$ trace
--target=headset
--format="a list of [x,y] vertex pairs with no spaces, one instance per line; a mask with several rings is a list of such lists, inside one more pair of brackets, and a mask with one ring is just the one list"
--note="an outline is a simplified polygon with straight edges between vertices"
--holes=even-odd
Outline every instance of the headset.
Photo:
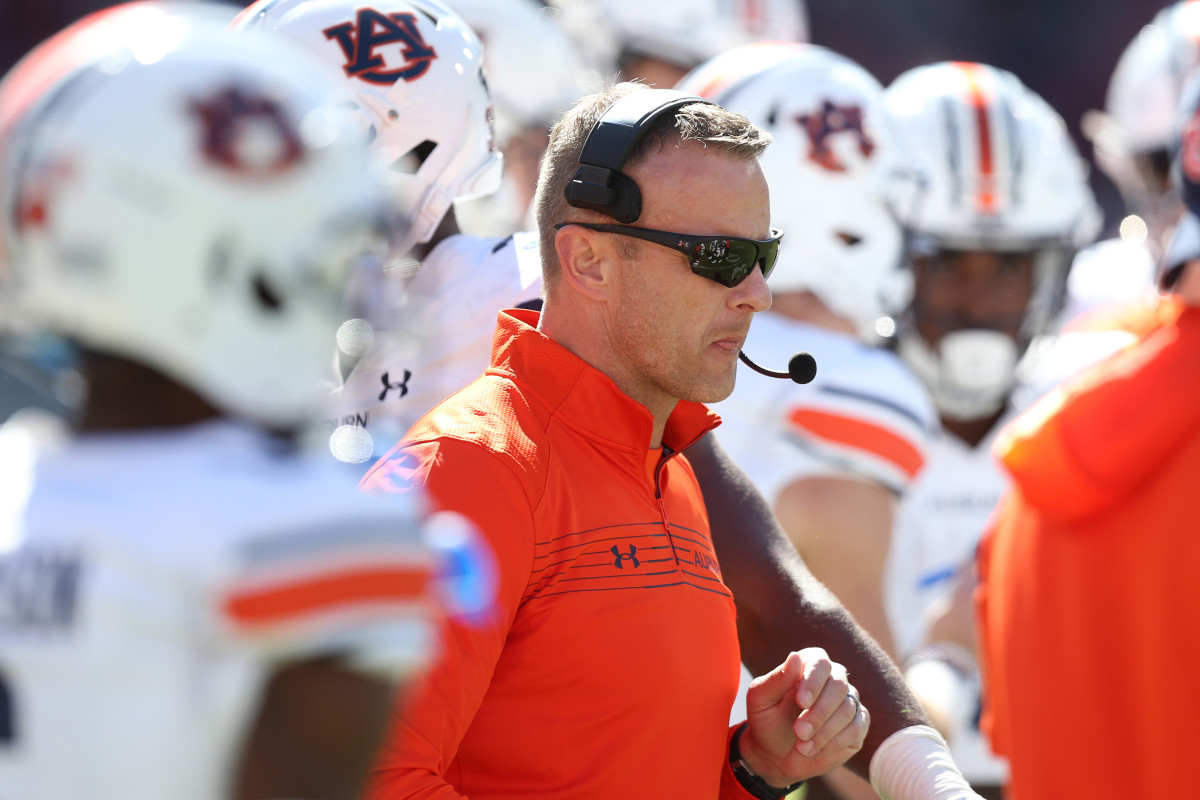
[[641,192],[635,181],[621,171],[636,145],[664,115],[673,114],[685,105],[696,103],[715,105],[711,100],[671,89],[651,89],[632,93],[616,101],[594,125],[585,142],[579,160],[581,165],[565,189],[564,194],[569,206],[597,211],[626,224],[639,219],[642,208]]

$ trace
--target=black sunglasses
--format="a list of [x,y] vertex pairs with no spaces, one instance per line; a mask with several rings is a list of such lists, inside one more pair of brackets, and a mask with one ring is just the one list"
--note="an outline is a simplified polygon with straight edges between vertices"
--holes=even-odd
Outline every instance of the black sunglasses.
[[775,265],[783,232],[778,229],[771,228],[771,239],[759,240],[728,236],[694,236],[624,225],[570,222],[554,225],[557,230],[569,225],[575,225],[599,232],[613,233],[650,242],[679,251],[687,256],[692,272],[728,287],[736,287],[751,274],[756,266],[760,266],[764,279],[769,276]]

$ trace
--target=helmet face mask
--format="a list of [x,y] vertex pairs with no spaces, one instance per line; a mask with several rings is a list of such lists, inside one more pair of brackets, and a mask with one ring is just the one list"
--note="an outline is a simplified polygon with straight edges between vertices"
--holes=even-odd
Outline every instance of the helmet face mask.
[[[1046,332],[1062,303],[1068,272],[1075,250],[1059,241],[1015,241],[983,235],[963,238],[950,237],[936,238],[915,234],[909,237],[908,265],[914,275],[912,302],[905,313],[910,329],[919,329],[922,312],[927,306],[924,299],[926,282],[921,276],[928,273],[930,264],[943,269],[973,257],[994,262],[992,282],[980,290],[984,297],[1003,295],[1012,307],[1001,315],[1002,322],[990,323],[982,317],[980,326],[968,326],[964,317],[957,327],[993,328],[1004,331],[1013,339],[1019,354],[1023,354],[1037,336]],[[972,298],[960,288],[957,300],[961,304],[969,304]],[[1019,288],[1011,282],[1018,278]]]
[[406,234],[395,246],[405,252],[411,245],[430,241],[453,202],[484,196],[499,189],[503,160],[496,147],[492,103],[483,69],[482,44],[460,17],[436,0],[385,0],[373,3],[344,0],[258,0],[237,17],[232,26],[244,35],[287,38],[313,53],[327,76],[340,78],[346,99],[365,117],[359,123],[367,133],[371,148],[386,172],[395,207],[407,217]]
[[[303,422],[319,400],[342,313],[348,259],[363,248],[381,216],[382,193],[361,142],[330,109],[338,98],[336,86],[304,77],[311,66],[306,54],[282,43],[254,46],[232,39],[224,28],[233,11],[209,4],[149,3],[116,10],[105,25],[125,14],[140,15],[135,26],[114,25],[112,37],[76,62],[2,139],[5,242],[14,280],[5,288],[15,314],[30,327],[54,331],[91,349],[146,364],[193,390],[224,412],[272,427],[290,427]],[[154,55],[143,56],[129,42],[133,27],[160,42]],[[0,109],[22,75],[20,64],[0,88]],[[41,47],[70,47],[73,41],[52,40]]]
[[956,331],[973,329],[994,330],[1005,335],[1016,343],[1024,338],[1022,332],[1027,309],[1034,293],[1036,269],[1036,253],[1029,251],[1000,252],[987,250],[940,250],[912,257],[914,292],[911,307],[911,324],[923,340],[936,347],[944,337]]
[[[913,69],[898,77],[886,91],[887,107],[922,176],[923,189],[919,197],[901,216],[908,235],[910,264],[918,269],[915,301],[901,313],[899,352],[931,389],[942,415],[960,419],[984,418],[1001,410],[1017,378],[1017,362],[1037,336],[1047,332],[1064,299],[1067,271],[1077,249],[1092,240],[1102,218],[1086,181],[1086,170],[1057,113],[1009,72],[980,64],[947,62]],[[1022,262],[1022,291],[1007,290],[1021,300],[994,322],[963,315],[952,329],[960,331],[1000,332],[1010,339],[1015,358],[1001,357],[993,335],[956,339],[956,363],[970,363],[970,349],[979,346],[978,360],[995,365],[1011,364],[1003,371],[992,370],[991,381],[959,379],[960,370],[947,362],[940,348],[950,329],[931,342],[929,330],[946,327],[921,318],[929,311],[922,272],[934,259],[947,262],[969,253],[991,257],[997,264]],[[963,308],[976,301],[965,295],[957,301]],[[963,283],[963,292],[979,291]]]

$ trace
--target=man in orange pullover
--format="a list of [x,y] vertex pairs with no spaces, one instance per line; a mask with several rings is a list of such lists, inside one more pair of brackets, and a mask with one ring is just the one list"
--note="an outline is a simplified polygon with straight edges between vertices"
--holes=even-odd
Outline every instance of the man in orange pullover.
[[1193,797],[1196,793],[1194,724],[1188,712],[1200,707],[1200,687],[1193,674],[1200,659],[1200,583],[1194,574],[1200,555],[1192,497],[1200,470],[1200,266],[1200,135],[1199,86],[1193,85],[1183,130],[1180,168],[1187,207],[1164,265],[1161,286],[1175,296],[1162,299],[1154,322],[1135,344],[1053,392],[1011,424],[997,442],[997,454],[1013,476],[1014,487],[982,545],[977,608],[983,652],[986,706],[984,724],[997,751],[1011,759],[1011,800],[1063,798]]
[[[863,743],[868,721],[842,668],[815,647],[795,653],[751,689],[748,724],[729,730],[726,720],[738,683],[739,658],[734,607],[712,547],[703,498],[683,450],[720,421],[700,403],[724,398],[732,388],[738,354],[754,313],[771,304],[764,276],[774,264],[780,234],[770,229],[767,186],[756,158],[770,138],[743,118],[711,105],[625,85],[585,100],[556,127],[537,195],[547,293],[544,310],[501,313],[490,367],[483,377],[427,414],[364,479],[365,487],[382,492],[418,482],[441,507],[462,513],[485,533],[497,559],[498,612],[447,632],[446,654],[397,725],[377,771],[376,796],[438,798],[771,798],[849,759]],[[598,213],[563,198],[568,183],[599,180],[594,173],[575,175],[589,131],[617,105],[630,109],[637,134],[613,170],[634,182],[636,227],[613,226],[615,213]]]

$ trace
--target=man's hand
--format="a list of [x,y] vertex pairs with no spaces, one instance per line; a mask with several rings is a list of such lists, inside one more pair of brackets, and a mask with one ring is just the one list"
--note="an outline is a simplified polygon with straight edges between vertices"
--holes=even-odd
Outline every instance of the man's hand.
[[849,682],[846,668],[830,659],[823,649],[814,647],[791,653],[778,668],[752,681],[747,694],[748,725],[739,742],[740,755],[753,772],[772,785],[781,787],[822,774],[842,764],[861,748],[869,727],[869,712],[857,701],[857,692]]

